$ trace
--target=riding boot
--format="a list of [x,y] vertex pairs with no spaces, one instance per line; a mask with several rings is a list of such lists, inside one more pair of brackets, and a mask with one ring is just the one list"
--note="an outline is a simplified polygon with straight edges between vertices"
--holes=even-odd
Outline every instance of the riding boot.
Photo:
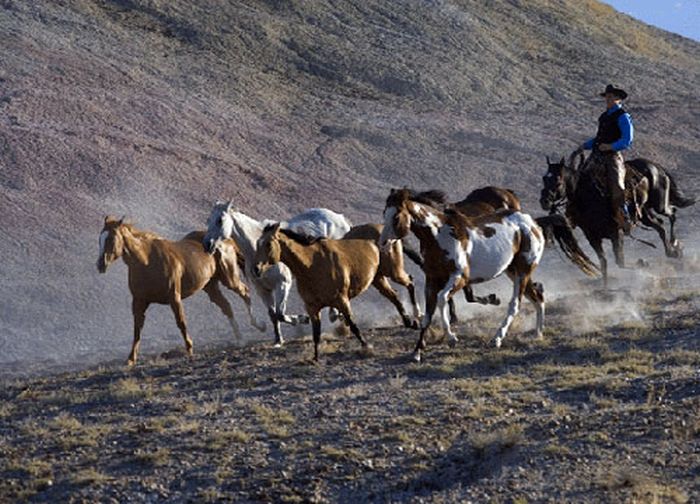
[[624,162],[622,156],[619,152],[614,152],[606,155],[606,162],[608,185],[611,197],[611,207],[613,218],[620,229],[624,231],[625,235],[629,235],[631,231],[631,222],[625,215],[625,192],[624,188],[625,172]]

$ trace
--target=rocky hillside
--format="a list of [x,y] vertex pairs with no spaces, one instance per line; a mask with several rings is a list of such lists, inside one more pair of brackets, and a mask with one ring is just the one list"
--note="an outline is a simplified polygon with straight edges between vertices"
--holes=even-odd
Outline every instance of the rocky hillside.
[[[40,358],[64,360],[128,345],[130,317],[123,267],[98,278],[94,265],[102,219],[106,213],[125,214],[140,225],[172,237],[204,224],[210,206],[216,198],[234,198],[239,206],[257,217],[282,217],[310,206],[326,206],[348,214],[355,222],[378,220],[389,187],[407,185],[445,189],[456,198],[487,182],[514,188],[533,210],[546,154],[564,154],[592,133],[602,104],[596,94],[610,81],[627,88],[638,134],[633,154],[664,160],[689,192],[698,191],[700,44],[644,25],[596,1],[515,0],[473,1],[325,1],[275,0],[244,2],[161,0],[1,0],[0,27],[3,48],[0,63],[0,250],[3,283],[0,289],[0,363],[19,363]],[[168,313],[156,311],[156,322],[146,327],[152,342],[176,332]],[[220,326],[199,312],[196,300],[190,318],[200,324],[199,335],[215,334]]]

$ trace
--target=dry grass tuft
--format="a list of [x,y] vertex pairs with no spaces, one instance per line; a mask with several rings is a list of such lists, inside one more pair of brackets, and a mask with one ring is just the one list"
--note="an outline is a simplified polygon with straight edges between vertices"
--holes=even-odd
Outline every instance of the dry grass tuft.
[[140,449],[135,452],[135,459],[142,464],[157,467],[168,465],[171,460],[171,451],[167,448],[158,448],[158,449],[151,451],[144,449]]
[[471,446],[479,457],[483,457],[489,454],[498,454],[513,448],[523,440],[524,427],[514,424],[493,431],[482,433],[472,434],[470,437]]
[[598,484],[603,488],[610,491],[629,489],[633,497],[632,502],[657,503],[666,503],[670,502],[678,504],[686,504],[689,500],[688,496],[682,491],[674,486],[665,484],[645,475],[638,473],[631,469],[625,469],[610,471],[600,475],[598,479]]
[[85,468],[87,469],[82,469],[72,474],[70,480],[73,484],[82,486],[87,485],[92,485],[105,483],[113,479],[111,477],[93,468]]

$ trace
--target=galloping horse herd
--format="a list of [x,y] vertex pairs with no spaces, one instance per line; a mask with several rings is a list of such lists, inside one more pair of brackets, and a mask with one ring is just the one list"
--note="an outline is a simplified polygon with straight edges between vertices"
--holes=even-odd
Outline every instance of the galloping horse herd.
[[[605,190],[586,172],[575,168],[573,155],[568,162],[550,163],[539,202],[551,215],[535,218],[521,211],[520,201],[511,190],[489,186],[473,191],[463,200],[450,205],[441,191],[418,192],[408,189],[392,189],[386,200],[382,224],[352,225],[343,215],[321,208],[310,209],[284,222],[257,221],[236,208],[233,201],[216,203],[211,210],[207,231],[193,231],[178,242],[170,241],[111,217],[106,216],[99,240],[98,270],[103,273],[120,256],[128,266],[134,325],[133,343],[127,364],[136,363],[146,309],[151,303],[170,304],[190,356],[193,344],[187,330],[182,300],[202,289],[230,321],[236,339],[241,337],[232,309],[219,288],[220,283],[237,293],[246,303],[252,326],[264,332],[267,325],[252,314],[249,288],[240,276],[241,269],[268,310],[278,347],[284,343],[279,324],[311,323],[314,343],[314,358],[318,361],[321,332],[320,310],[329,306],[331,320],[343,319],[365,350],[371,347],[355,323],[350,300],[373,286],[395,306],[405,326],[421,330],[412,358],[420,363],[425,346],[425,334],[437,309],[451,346],[459,341],[450,325],[455,319],[452,297],[462,289],[468,302],[499,305],[497,296],[475,297],[471,287],[507,273],[514,288],[506,314],[493,341],[500,348],[524,296],[536,306],[536,335],[542,338],[545,315],[544,286],[532,279],[548,242],[556,241],[568,259],[588,276],[608,275],[601,243],[603,238],[612,240],[618,265],[624,266],[621,230],[615,227]],[[668,257],[681,257],[681,248],[673,232],[676,208],[692,205],[695,201],[682,195],[670,174],[657,164],[646,160],[632,160],[628,167],[628,195],[638,205],[641,222],[658,230]],[[425,276],[425,314],[416,300],[414,282],[404,268],[404,254],[421,266]],[[594,264],[579,247],[570,224],[581,227],[599,257],[601,268]],[[294,278],[307,315],[286,314],[286,303]],[[406,287],[411,300],[413,316],[409,316],[389,280]],[[401,241],[412,232],[420,243],[420,254]],[[659,215],[667,216],[671,223],[669,241]],[[566,216],[556,212],[561,206],[566,208]]]

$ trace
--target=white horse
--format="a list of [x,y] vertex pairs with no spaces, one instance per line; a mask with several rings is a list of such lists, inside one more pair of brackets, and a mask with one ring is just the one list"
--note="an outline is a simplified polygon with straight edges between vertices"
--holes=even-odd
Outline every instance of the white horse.
[[[261,278],[253,273],[257,243],[266,225],[274,221],[258,221],[234,209],[232,200],[228,203],[218,201],[212,209],[208,221],[208,229],[203,241],[206,251],[214,251],[218,242],[224,239],[232,238],[240,249],[245,261],[245,272],[247,277],[251,279],[257,293],[268,310],[268,314],[273,325],[276,346],[281,346],[284,342],[280,329],[280,321],[293,325],[310,322],[307,315],[286,315],[286,304],[293,279],[291,271],[284,263],[278,263],[267,269]],[[339,239],[350,230],[351,223],[342,215],[327,209],[319,208],[312,208],[286,221],[281,222],[281,227],[311,237],[321,237]],[[256,328],[264,332],[266,326],[255,323]]]

